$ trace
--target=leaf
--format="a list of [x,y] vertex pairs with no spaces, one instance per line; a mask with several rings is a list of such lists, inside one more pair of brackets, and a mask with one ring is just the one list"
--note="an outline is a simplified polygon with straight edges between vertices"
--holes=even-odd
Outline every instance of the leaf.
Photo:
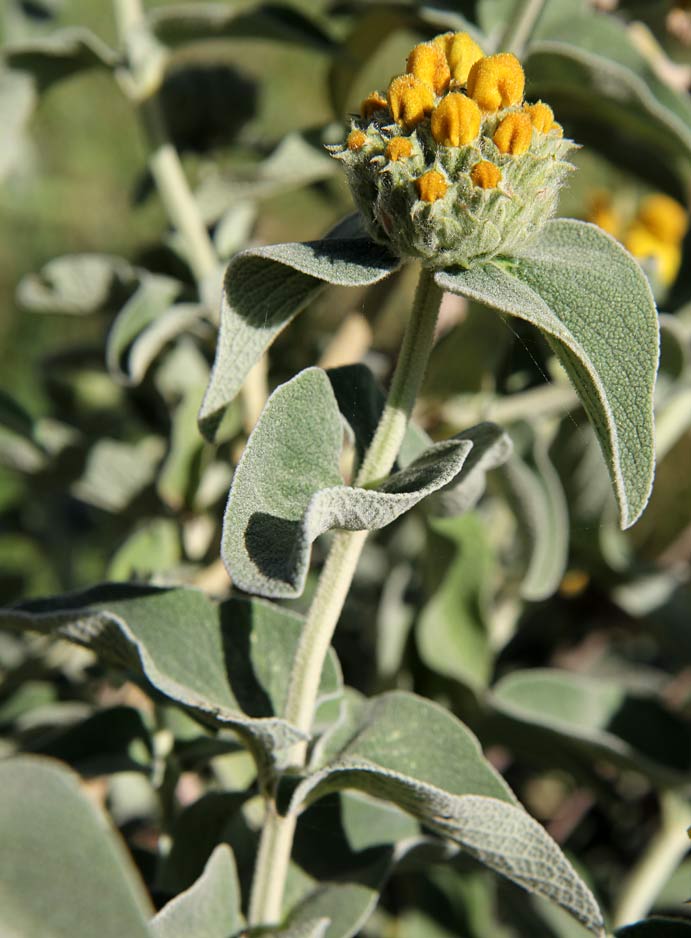
[[27,75],[2,68],[0,64],[0,118],[3,128],[3,145],[0,154],[0,181],[21,167],[29,149],[29,144],[25,136],[28,123],[36,103],[36,96],[32,81]]
[[506,732],[518,739],[519,728],[529,727],[533,741],[543,740],[543,748],[558,738],[584,755],[590,763],[595,756],[604,756],[617,763],[667,783],[679,781],[691,771],[691,741],[686,723],[652,696],[628,690],[622,683],[556,669],[533,669],[529,671],[517,671],[504,678],[493,688],[491,700],[496,711],[510,720]]
[[241,38],[270,39],[312,46],[323,51],[330,51],[334,42],[319,24],[317,18],[286,5],[269,3],[260,4],[249,10],[229,8],[225,3],[204,2],[206,3],[182,3],[152,10],[148,16],[150,26],[159,39],[170,46],[204,39]]
[[181,284],[172,278],[155,275],[146,275],[135,292],[118,314],[111,327],[106,344],[106,363],[113,378],[126,385],[135,385],[141,382],[150,364],[167,343],[199,320],[203,310],[198,304],[184,303],[172,305],[181,288]]
[[250,370],[277,335],[320,291],[326,283],[347,286],[365,286],[382,280],[400,266],[400,262],[380,246],[363,237],[352,215],[339,225],[322,241],[276,245],[248,250],[234,257],[226,271],[223,292],[220,331],[213,370],[199,416],[201,431],[212,439],[226,407],[238,392]]
[[104,438],[99,439],[89,451],[86,468],[82,476],[71,488],[71,493],[77,498],[104,511],[116,514],[126,509],[145,488],[152,483],[158,466],[163,456],[164,444],[161,438],[149,435],[135,444]]
[[617,929],[615,933],[616,938],[691,938],[691,923],[684,919],[653,916],[637,923]]
[[41,92],[51,85],[78,73],[95,67],[113,69],[118,63],[118,55],[91,31],[81,27],[71,27],[54,32],[49,36],[37,38],[6,46],[3,52],[4,59],[11,68],[31,72]]
[[[252,749],[259,763],[301,738],[298,732],[278,716],[282,712],[292,661],[303,621],[299,616],[263,602],[233,599],[216,605],[202,593],[192,589],[160,589],[121,584],[102,585],[82,593],[31,602],[0,611],[0,624],[7,627],[56,634],[93,649],[105,662],[128,669],[150,692],[161,694],[199,717],[204,723],[236,731]],[[320,695],[323,702],[340,693],[340,676],[334,655],[330,655],[323,673]]]
[[246,925],[241,910],[241,895],[232,851],[225,843],[217,846],[207,863],[202,876],[187,890],[174,898],[155,916],[150,925],[151,935],[155,938],[225,938],[240,932]]
[[138,526],[119,547],[111,559],[107,569],[108,579],[125,581],[134,579],[145,580],[155,573],[163,573],[170,570],[181,562],[180,536],[177,522],[169,518],[155,518]]
[[55,313],[74,315],[88,315],[108,308],[119,297],[124,297],[125,292],[135,280],[136,274],[127,261],[117,256],[98,254],[74,254],[55,258],[47,263],[38,274],[29,274],[22,278],[17,289],[17,303],[32,312]]
[[432,520],[427,556],[433,558],[429,563],[430,573],[437,581],[429,600],[422,609],[416,628],[416,640],[420,657],[427,666],[438,673],[455,679],[477,690],[486,687],[492,671],[493,657],[488,628],[487,615],[488,586],[493,564],[492,552],[483,523],[474,513],[461,518]]
[[615,240],[594,226],[571,220],[551,220],[519,256],[465,271],[437,273],[436,280],[443,289],[478,300],[493,308],[531,322],[545,334],[574,385],[597,434],[614,485],[622,528],[630,527],[642,513],[649,498],[654,471],[653,394],[658,358],[658,325],[654,302],[646,278],[632,257]]
[[558,588],[566,569],[569,543],[569,518],[566,498],[558,475],[549,458],[547,442],[536,433],[526,460],[515,454],[501,469],[501,477],[511,505],[516,515],[526,548],[524,552],[527,562],[520,589],[521,595],[525,600],[540,601],[552,595]]
[[147,919],[152,912],[145,891],[127,851],[102,811],[81,791],[79,778],[52,760],[25,756],[0,762],[0,836],[3,846],[0,856],[0,933],[25,938],[72,938],[76,935],[98,935],[104,938],[149,938]]
[[291,810],[328,792],[352,787],[392,802],[418,818],[429,828],[453,841],[483,863],[527,889],[556,901],[597,935],[604,935],[602,918],[592,895],[546,832],[519,805],[503,780],[483,757],[478,742],[466,727],[437,704],[398,690],[362,702],[350,733],[333,761],[302,781],[292,795]]
[[473,432],[430,446],[419,458],[381,483],[376,489],[344,486],[339,469],[343,430],[337,403],[325,372],[309,367],[274,392],[249,440],[235,474],[224,519],[221,554],[232,578],[241,589],[267,596],[292,597],[301,595],[309,566],[311,543],[328,529],[376,530],[389,524],[428,495],[457,480],[474,442]]

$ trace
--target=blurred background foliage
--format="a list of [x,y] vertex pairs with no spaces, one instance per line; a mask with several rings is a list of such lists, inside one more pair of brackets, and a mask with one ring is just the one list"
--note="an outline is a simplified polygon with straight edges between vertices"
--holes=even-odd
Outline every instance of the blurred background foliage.
[[[488,479],[488,492],[473,512],[451,521],[417,510],[371,539],[335,641],[347,683],[368,694],[392,687],[412,689],[451,707],[473,729],[521,799],[576,861],[616,922],[640,858],[652,844],[665,854],[648,907],[688,918],[691,862],[683,864],[691,763],[691,481],[691,269],[686,221],[691,170],[691,7],[680,0],[549,0],[525,53],[528,98],[548,100],[567,133],[583,145],[559,211],[600,224],[639,254],[661,309],[662,362],[656,403],[659,465],[653,499],[640,523],[620,533],[604,464],[576,398],[540,336],[451,296],[443,302],[440,331],[416,419],[436,439],[488,418],[511,431],[517,456]],[[108,580],[190,584],[224,596],[231,585],[218,559],[221,516],[232,472],[263,399],[263,378],[231,409],[216,446],[202,440],[195,419],[214,353],[218,296],[198,277],[181,238],[171,230],[147,162],[147,133],[117,79],[118,39],[110,5],[83,0],[6,0],[1,13],[0,111],[5,135],[0,165],[0,600],[4,604]],[[415,42],[447,29],[470,29],[491,50],[512,11],[512,0],[422,3],[316,0],[173,5],[151,0],[146,5],[152,34],[166,55],[159,105],[221,262],[246,245],[317,238],[351,208],[347,189],[322,145],[341,139],[343,119],[373,87],[384,88]],[[42,752],[66,760],[89,779],[122,832],[157,903],[189,886],[218,840],[231,839],[241,870],[251,857],[253,770],[247,754],[165,703],[153,703],[124,673],[103,668],[87,653],[41,638],[0,635],[2,752]],[[580,927],[459,859],[453,865],[394,877],[363,935],[573,936]],[[408,310],[415,277],[406,270],[366,292],[331,288],[277,341],[268,358],[268,388],[317,361],[328,367],[364,360],[384,383],[401,336],[401,311]],[[210,829],[185,870],[177,858],[190,837],[195,804]],[[646,199],[662,194],[675,202],[661,209],[662,231],[645,214]],[[312,823],[322,834],[331,822],[325,807]]]

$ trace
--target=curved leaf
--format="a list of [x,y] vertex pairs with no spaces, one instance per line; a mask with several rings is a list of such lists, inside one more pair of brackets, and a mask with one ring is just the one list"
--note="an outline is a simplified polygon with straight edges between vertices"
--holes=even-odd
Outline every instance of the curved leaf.
[[208,388],[199,415],[200,427],[207,437],[213,437],[225,409],[238,392],[250,370],[277,335],[317,294],[327,283],[345,286],[365,286],[382,280],[400,266],[400,261],[362,235],[352,215],[338,226],[323,241],[282,244],[248,250],[238,255],[230,262],[225,275],[221,313],[221,323],[215,360]]
[[0,853],[0,933],[28,938],[71,938],[77,935],[98,935],[104,938],[150,938],[147,921],[152,912],[145,891],[127,851],[104,814],[80,788],[80,778],[53,760],[27,756],[0,762],[0,839],[4,847]]
[[233,854],[227,844],[219,844],[211,855],[201,876],[191,887],[166,904],[150,923],[151,938],[226,938],[239,932],[244,928],[245,922],[241,910],[241,896]]
[[443,289],[478,300],[493,308],[531,322],[545,334],[574,385],[599,438],[617,497],[622,528],[631,526],[642,513],[650,495],[654,471],[653,394],[659,351],[658,323],[650,287],[639,266],[620,244],[593,225],[571,220],[555,220],[548,223],[518,257],[493,262],[470,270],[438,273],[435,279]]
[[[34,601],[0,611],[0,626],[57,634],[93,649],[103,660],[128,670],[149,689],[190,710],[205,722],[237,731],[253,750],[260,763],[300,739],[300,733],[279,717],[285,700],[290,668],[303,620],[299,616],[259,600],[248,601],[233,599],[220,605],[194,589],[161,589],[112,583],[69,596]],[[325,666],[321,688],[321,699],[331,698],[340,692],[340,674],[333,654]]]
[[126,260],[117,256],[101,254],[73,254],[54,258],[45,265],[38,274],[29,274],[22,278],[17,289],[17,303],[33,312],[43,312],[73,315],[87,315],[107,308],[130,288],[137,278],[137,272]]
[[450,484],[461,485],[463,464],[478,440],[480,451],[485,444],[483,428],[475,428],[450,440],[431,445],[416,460],[372,489],[343,485],[339,467],[343,433],[342,419],[327,374],[318,368],[308,368],[274,392],[252,434],[235,473],[224,519],[221,554],[236,585],[247,591],[275,597],[293,597],[302,594],[314,540],[329,529],[374,530],[386,526],[430,494]]
[[426,826],[454,842],[489,867],[524,887],[558,903],[598,936],[604,935],[603,920],[593,897],[551,838],[519,805],[501,777],[483,757],[477,740],[464,725],[437,704],[398,690],[365,701],[335,760],[301,782],[293,794],[291,809],[315,800],[326,792],[353,787],[392,802],[420,819]]
[[36,38],[7,46],[3,51],[4,60],[14,69],[30,71],[40,90],[44,90],[52,84],[79,72],[96,67],[112,69],[118,64],[118,55],[96,35],[89,30],[81,27],[70,27],[55,32],[45,37]]

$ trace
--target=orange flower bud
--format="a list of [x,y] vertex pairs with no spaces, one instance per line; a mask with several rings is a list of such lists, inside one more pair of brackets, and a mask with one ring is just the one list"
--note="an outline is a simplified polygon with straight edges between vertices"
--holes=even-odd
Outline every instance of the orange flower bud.
[[470,70],[467,81],[468,94],[475,100],[482,110],[492,112],[518,103],[522,100],[525,84],[525,76],[519,60],[511,53],[500,53],[477,60]]
[[529,149],[532,137],[533,127],[530,117],[525,112],[516,112],[508,115],[501,121],[494,134],[493,140],[502,154],[521,155]]
[[434,95],[430,87],[424,82],[412,75],[406,74],[393,79],[389,87],[387,95],[389,108],[395,121],[408,128],[412,128],[427,116],[432,110],[434,106]]
[[471,179],[473,184],[484,189],[496,188],[501,179],[501,171],[496,165],[488,161],[481,161],[474,165],[471,171]]
[[443,145],[456,147],[469,144],[476,139],[479,133],[482,117],[480,109],[472,99],[461,93],[449,93],[432,112],[430,125],[432,136],[436,142]]
[[433,202],[441,198],[445,195],[448,188],[448,184],[444,176],[436,170],[430,170],[414,181],[421,201]]
[[414,47],[407,58],[407,72],[431,87],[436,94],[442,94],[448,87],[450,79],[450,72],[448,63],[442,49],[433,43],[423,43]]
[[390,161],[397,161],[409,157],[412,152],[412,144],[409,138],[403,137],[393,137],[386,146],[385,152],[386,158]]
[[387,108],[387,103],[386,98],[382,96],[379,92],[373,92],[366,97],[361,103],[360,112],[363,119],[368,120],[372,117],[375,112]]
[[688,224],[688,219],[686,211],[677,201],[662,193],[656,193],[645,198],[638,213],[638,221],[648,229],[653,235],[666,244],[678,244],[684,237]]
[[444,51],[450,70],[451,79],[459,85],[465,85],[471,67],[484,56],[483,51],[468,33],[462,32],[454,33],[450,32],[436,37],[434,41]]
[[362,148],[365,144],[367,140],[365,133],[357,129],[353,129],[348,135],[346,142],[347,148],[352,151],[356,151]]
[[531,105],[526,105],[524,109],[529,116],[533,127],[540,132],[546,133],[554,126],[554,115],[552,109],[541,101]]

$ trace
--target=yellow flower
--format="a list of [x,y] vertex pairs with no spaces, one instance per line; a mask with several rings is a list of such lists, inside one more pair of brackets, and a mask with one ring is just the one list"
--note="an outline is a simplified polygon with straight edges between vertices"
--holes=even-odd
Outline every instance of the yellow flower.
[[347,135],[346,144],[349,150],[354,151],[360,150],[363,147],[367,140],[365,133],[360,130],[354,129]]
[[537,130],[542,133],[546,133],[554,126],[554,114],[550,106],[540,101],[531,105],[525,105],[524,110],[529,116],[533,126]]
[[469,144],[478,137],[482,118],[481,110],[472,99],[461,93],[449,93],[432,112],[430,125],[432,136],[436,142],[443,145],[456,147]]
[[432,41],[442,49],[446,57],[450,71],[451,79],[459,85],[465,85],[471,68],[484,54],[480,47],[468,33],[462,32],[452,33],[450,32],[437,37]]
[[412,75],[406,74],[394,78],[389,87],[387,95],[389,107],[394,120],[408,129],[411,129],[428,115],[434,107],[434,95],[429,85]]
[[388,143],[385,150],[385,155],[388,161],[397,161],[409,157],[412,152],[412,144],[409,138],[403,137],[394,137]]
[[612,200],[606,192],[597,192],[592,196],[586,220],[597,225],[603,230],[616,237],[618,233],[620,225],[620,221],[618,216],[613,207]]
[[360,112],[363,119],[368,120],[373,116],[373,114],[380,110],[386,109],[387,105],[387,100],[378,92],[371,92],[361,103]]
[[480,161],[474,165],[471,171],[471,180],[475,186],[485,189],[496,188],[501,179],[501,171],[496,165],[488,161]]
[[500,53],[477,60],[470,70],[467,82],[468,93],[484,111],[494,112],[501,108],[517,104],[522,100],[525,84],[525,76],[519,61],[513,53]]
[[448,62],[442,49],[433,43],[423,43],[414,47],[408,56],[406,69],[408,73],[412,75],[432,88],[437,95],[441,94],[447,90],[451,75]]
[[632,255],[642,260],[652,260],[656,267],[661,281],[665,286],[672,285],[677,275],[681,261],[681,249],[678,243],[672,243],[661,240],[652,233],[649,228],[639,222],[634,222],[627,233],[624,243]]
[[448,188],[448,184],[444,176],[436,170],[431,170],[414,181],[418,192],[419,197],[422,201],[433,202],[441,198],[445,195]]
[[688,224],[688,219],[686,211],[677,201],[662,193],[656,193],[645,198],[639,210],[637,220],[653,235],[660,240],[668,244],[678,244],[684,237]]
[[528,151],[532,138],[533,126],[529,115],[524,112],[516,112],[508,115],[500,122],[492,139],[502,154],[520,155]]

